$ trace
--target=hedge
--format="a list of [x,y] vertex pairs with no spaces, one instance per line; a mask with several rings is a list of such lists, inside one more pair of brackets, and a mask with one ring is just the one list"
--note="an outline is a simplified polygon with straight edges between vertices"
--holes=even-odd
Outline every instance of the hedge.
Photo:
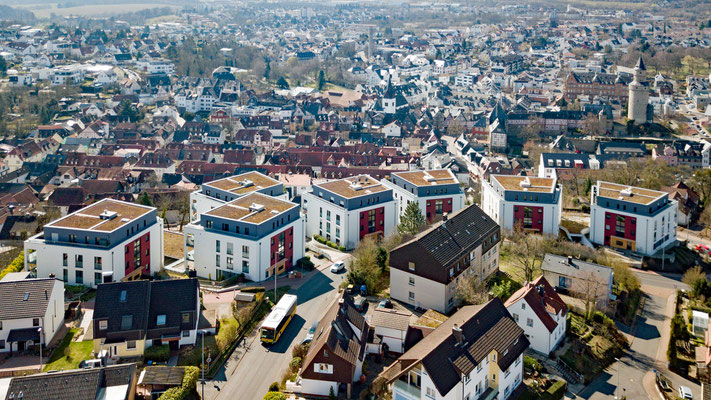
[[250,293],[254,293],[265,292],[266,289],[263,287],[245,287],[240,289],[241,292]]
[[541,365],[537,360],[533,358],[528,356],[524,356],[523,360],[525,369],[531,371],[536,371],[540,372],[542,370],[542,366]]
[[182,382],[182,386],[170,388],[159,397],[159,400],[184,400],[189,394],[195,390],[199,374],[199,367],[189,366],[185,368],[185,374]]
[[286,400],[287,398],[285,394],[281,392],[271,391],[266,394],[263,398],[263,400]]
[[345,246],[340,246],[336,244],[317,234],[313,234],[313,239],[320,243],[340,251],[346,251],[346,250]]
[[545,392],[546,396],[549,400],[557,400],[562,399],[565,394],[566,390],[566,382],[562,380],[558,380],[549,387]]
[[151,361],[158,362],[163,362],[167,361],[170,357],[170,352],[169,345],[155,345],[157,346],[152,346],[145,349],[144,354],[144,358]]
[[0,280],[9,273],[19,272],[24,269],[24,252],[20,252],[20,254],[5,268],[0,272]]

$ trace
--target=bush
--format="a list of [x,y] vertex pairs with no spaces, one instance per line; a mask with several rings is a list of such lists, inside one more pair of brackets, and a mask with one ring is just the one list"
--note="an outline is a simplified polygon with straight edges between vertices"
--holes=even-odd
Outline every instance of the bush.
[[341,246],[338,245],[317,234],[313,234],[313,239],[320,243],[340,251],[345,251],[345,247]]
[[524,367],[526,370],[539,372],[543,369],[541,365],[538,361],[533,358],[528,356],[524,356]]
[[198,367],[192,366],[186,366],[185,369],[185,374],[182,382],[182,386],[189,391],[195,390],[199,376],[200,370]]
[[280,392],[274,391],[269,391],[263,398],[263,400],[286,400],[287,398],[285,394]]
[[0,280],[9,273],[19,272],[24,269],[24,252],[20,252],[18,256],[5,268],[0,272]]
[[308,352],[309,346],[308,342],[307,344],[298,344],[293,347],[292,352],[292,357],[295,358],[300,358],[303,360]]
[[298,372],[302,365],[302,358],[298,357],[296,357],[292,359],[290,363],[289,368],[292,373]]
[[184,400],[187,396],[187,392],[181,387],[175,387],[171,388],[162,393],[158,400]]
[[220,352],[227,350],[237,336],[238,328],[238,324],[235,318],[226,318],[220,321],[220,327],[215,339],[217,346]]
[[279,390],[279,386],[278,382],[272,382],[269,387],[268,392],[278,392]]
[[553,400],[557,400],[562,399],[565,393],[566,389],[566,382],[562,380],[559,380],[554,383],[546,390],[545,394],[547,399]]
[[309,271],[313,270],[315,266],[308,256],[306,256],[296,261],[296,266],[302,269]]
[[170,356],[170,352],[169,345],[155,345],[145,349],[144,354],[144,359],[157,362],[163,362],[168,361]]
[[344,252],[347,250],[345,246],[339,246],[338,249],[339,251]]
[[245,287],[239,290],[242,292],[251,293],[253,293],[265,292],[265,287]]

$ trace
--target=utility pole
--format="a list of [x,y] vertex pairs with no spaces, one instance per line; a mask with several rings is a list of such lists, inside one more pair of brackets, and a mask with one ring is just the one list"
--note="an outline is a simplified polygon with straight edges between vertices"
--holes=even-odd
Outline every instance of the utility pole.
[[40,373],[42,370],[42,364],[43,360],[42,351],[42,327],[38,328],[39,338],[39,346],[40,364]]
[[205,370],[204,349],[204,340],[205,332],[206,331],[202,330],[199,332],[202,336],[202,352],[201,350],[202,363],[201,368],[202,366],[202,390],[201,399],[205,398],[204,394],[205,382]]

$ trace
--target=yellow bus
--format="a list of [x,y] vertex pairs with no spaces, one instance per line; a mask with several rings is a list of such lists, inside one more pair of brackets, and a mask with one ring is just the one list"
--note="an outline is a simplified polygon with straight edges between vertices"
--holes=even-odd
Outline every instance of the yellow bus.
[[282,297],[272,310],[260,327],[261,335],[261,341],[264,343],[276,343],[295,313],[297,305],[297,295],[285,294]]

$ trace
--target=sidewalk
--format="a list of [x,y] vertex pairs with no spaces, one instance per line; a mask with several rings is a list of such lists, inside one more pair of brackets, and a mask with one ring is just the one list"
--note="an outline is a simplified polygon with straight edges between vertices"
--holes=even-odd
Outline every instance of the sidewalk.
[[[239,365],[245,353],[249,351],[251,347],[259,335],[259,329],[254,329],[249,336],[245,337],[234,350],[230,356],[212,379],[205,382],[205,395],[204,399],[215,399],[219,395],[221,388],[232,376]],[[202,393],[202,385],[199,379],[196,390],[200,393]]]

